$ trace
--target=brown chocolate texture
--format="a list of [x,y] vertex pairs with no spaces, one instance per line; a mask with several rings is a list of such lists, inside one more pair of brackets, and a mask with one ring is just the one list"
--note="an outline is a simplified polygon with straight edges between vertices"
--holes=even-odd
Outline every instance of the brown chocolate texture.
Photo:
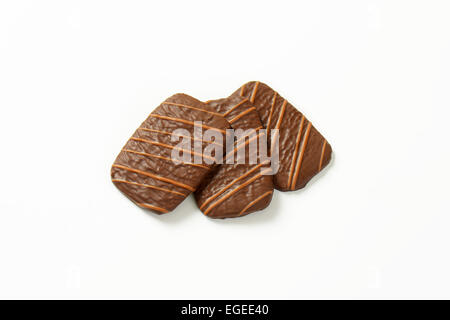
[[[270,165],[270,161],[264,161],[258,158],[256,164],[250,164],[249,159],[250,155],[249,150],[245,150],[245,163],[241,164],[237,163],[231,164],[223,163],[217,170],[204,180],[198,189],[195,193],[195,197],[198,205],[205,215],[212,218],[227,218],[244,216],[250,213],[264,209],[270,204],[273,193],[273,188],[272,175],[266,175],[271,172]],[[245,148],[250,143],[250,139],[255,139],[259,140],[259,135],[265,135],[265,130],[261,130],[263,127],[255,108],[247,99],[237,96],[207,102],[215,111],[223,115],[231,125],[233,129],[256,129],[256,135],[252,137],[242,139],[235,144],[234,148]],[[231,153],[236,157],[236,152]]]
[[327,141],[316,129],[307,118],[292,105],[271,88],[263,83],[253,81],[245,84],[232,95],[247,98],[254,105],[258,112],[264,126],[268,131],[269,136],[272,129],[279,129],[279,162],[280,166],[278,171],[274,176],[274,184],[276,189],[283,191],[296,190],[302,188],[319,172],[330,162],[332,151],[330,144]]
[[[194,147],[187,151],[191,154],[191,163],[174,162],[171,157],[173,149],[179,150],[177,145],[179,141],[172,142],[171,137],[174,130],[181,128],[186,129],[191,134],[187,137],[192,140],[196,139],[194,135],[194,121],[202,121],[203,130],[211,129],[220,132],[223,136],[223,145],[225,141],[225,130],[230,127],[227,121],[218,113],[204,103],[184,94],[176,94],[169,98],[156,108],[135,132],[122,149],[111,168],[111,179],[118,189],[139,206],[158,214],[168,213],[178,206],[191,192],[195,191],[203,179],[216,165],[203,162],[198,164],[194,163]],[[205,148],[212,142],[202,142],[202,153]]]

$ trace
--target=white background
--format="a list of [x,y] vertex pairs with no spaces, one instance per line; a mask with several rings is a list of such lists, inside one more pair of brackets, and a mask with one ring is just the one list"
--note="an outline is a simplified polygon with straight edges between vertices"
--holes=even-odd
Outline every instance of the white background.
[[[446,1],[258,1],[35,1],[2,1],[0,5],[0,145],[0,298],[416,298],[450,298],[449,114],[450,100],[450,3]],[[181,91],[203,100],[227,96],[245,82],[256,79],[268,83],[300,109],[329,140],[335,152],[332,164],[302,191],[275,194],[269,209],[240,219],[216,221],[202,215],[191,196],[173,212],[161,217],[137,208],[114,187],[109,178],[110,167],[121,147],[154,107],[170,95]]]

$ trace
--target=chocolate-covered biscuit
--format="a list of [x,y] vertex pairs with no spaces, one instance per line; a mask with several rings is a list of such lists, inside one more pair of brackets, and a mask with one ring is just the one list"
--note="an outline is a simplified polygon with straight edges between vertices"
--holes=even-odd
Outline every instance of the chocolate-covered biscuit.
[[296,190],[304,187],[310,179],[324,168],[330,162],[332,150],[330,145],[327,141],[315,128],[307,118],[275,91],[265,84],[258,82],[249,82],[236,91],[232,96],[240,96],[248,99],[256,108],[264,126],[269,131],[275,129],[279,129],[279,169],[274,178],[274,186],[281,191]]
[[248,100],[237,96],[207,102],[215,111],[223,115],[229,122],[234,130],[239,129],[245,130],[254,129],[254,135],[246,137],[237,137],[233,151],[227,154],[225,158],[232,157],[237,158],[237,149],[245,148],[245,163],[224,163],[217,170],[204,180],[196,192],[195,196],[198,206],[210,218],[227,218],[243,216],[267,207],[271,201],[273,190],[273,184],[269,160],[262,160],[256,156],[254,164],[250,163],[251,153],[246,147],[253,140],[258,141],[265,134],[265,130],[261,130],[263,127],[255,108]]
[[[112,182],[131,200],[139,206],[158,214],[170,212],[198,187],[203,178],[217,165],[204,159],[211,157],[215,160],[214,156],[209,156],[203,153],[206,147],[212,144],[218,144],[220,149],[223,149],[225,130],[230,127],[225,118],[204,103],[184,94],[176,94],[165,101],[151,113],[128,141],[117,157],[111,169]],[[202,130],[210,129],[219,132],[223,139],[222,143],[210,141],[205,143],[200,140],[201,150],[200,154],[193,148],[186,149],[178,147],[178,141],[172,142],[173,131],[177,129],[185,129],[188,134],[181,137],[194,143],[197,138],[194,134],[194,121],[201,121]],[[190,161],[174,161],[172,157],[172,150],[184,152],[190,156]],[[203,161],[195,161],[194,156],[200,156]]]

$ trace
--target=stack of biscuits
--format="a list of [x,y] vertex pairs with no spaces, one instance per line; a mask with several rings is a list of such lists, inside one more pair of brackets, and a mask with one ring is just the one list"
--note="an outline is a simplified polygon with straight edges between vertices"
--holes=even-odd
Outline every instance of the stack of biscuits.
[[331,161],[332,147],[306,117],[285,99],[264,83],[254,81],[245,84],[227,98],[203,102],[185,94],[175,94],[158,106],[141,125],[123,147],[112,166],[111,173],[112,181],[118,189],[137,205],[158,214],[166,214],[175,209],[190,193],[194,193],[197,205],[203,214],[211,218],[227,218],[240,217],[264,209],[270,204],[274,190],[291,191],[301,189]]

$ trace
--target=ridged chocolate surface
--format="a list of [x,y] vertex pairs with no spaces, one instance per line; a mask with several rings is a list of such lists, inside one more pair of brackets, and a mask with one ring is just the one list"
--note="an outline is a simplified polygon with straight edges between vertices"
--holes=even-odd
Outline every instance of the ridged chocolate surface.
[[[212,129],[221,133],[224,141],[225,130],[231,128],[225,118],[204,103],[184,94],[176,94],[165,101],[151,113],[128,141],[117,157],[111,169],[111,176],[113,182],[119,190],[140,207],[148,209],[157,214],[168,213],[180,204],[191,192],[195,191],[202,180],[215,166],[215,164],[208,164],[204,161],[200,164],[194,164],[194,121],[202,121],[203,130]],[[171,154],[174,147],[177,151],[179,141],[171,142],[171,135],[173,131],[180,128],[186,129],[191,134],[186,137],[191,139],[191,163],[172,162]],[[206,142],[202,144],[202,150],[210,144]]]
[[[271,201],[273,189],[272,175],[264,175],[263,172],[267,173],[271,171],[269,162],[262,162],[258,159],[257,164],[249,164],[250,155],[246,146],[250,143],[250,139],[242,139],[235,144],[235,148],[246,148],[244,164],[230,164],[224,163],[208,176],[204,180],[195,193],[195,197],[198,205],[205,215],[212,218],[227,218],[243,216],[253,212],[261,210],[267,207]],[[260,131],[263,127],[255,107],[246,99],[236,96],[207,102],[215,111],[223,115],[231,125],[233,129],[256,129],[256,134],[254,138],[259,139],[259,135],[265,134],[264,130]]]
[[279,152],[280,166],[278,171],[274,178],[274,184],[276,189],[283,191],[296,190],[304,187],[312,177],[322,170],[330,162],[332,150],[330,145],[326,140],[315,128],[307,118],[292,105],[271,88],[263,83],[253,81],[245,84],[232,95],[248,98],[257,110],[264,126],[269,132],[273,129],[279,129]]

